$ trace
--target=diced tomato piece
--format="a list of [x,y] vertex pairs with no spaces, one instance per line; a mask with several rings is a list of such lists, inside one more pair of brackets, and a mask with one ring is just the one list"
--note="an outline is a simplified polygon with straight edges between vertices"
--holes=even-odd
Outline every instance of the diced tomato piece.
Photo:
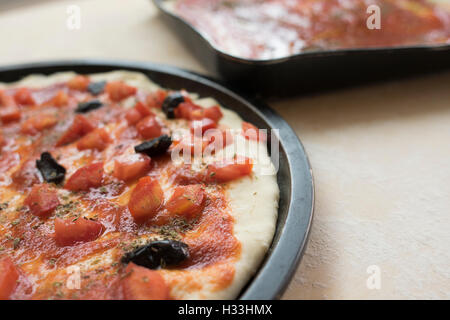
[[136,88],[128,85],[121,81],[115,81],[111,82],[107,82],[105,89],[109,96],[112,101],[120,101],[133,95],[136,94],[137,90]]
[[31,187],[35,184],[39,184],[39,178],[37,174],[36,165],[36,157],[31,156],[21,163],[19,167],[16,171],[12,173],[11,178],[15,185],[21,187],[19,188],[24,188]]
[[1,151],[3,146],[5,146],[6,142],[6,141],[2,133],[0,131],[0,151]]
[[77,146],[78,150],[92,149],[96,149],[101,151],[105,149],[111,141],[111,139],[107,131],[103,128],[97,128],[87,134],[83,137],[77,142]]
[[190,156],[198,155],[202,154],[208,145],[210,141],[201,137],[192,135],[185,135],[178,141],[174,141],[173,146],[174,144],[174,149],[171,150],[175,153],[179,152],[186,156],[187,152]]
[[211,106],[213,107],[205,108],[204,111],[204,117],[212,120],[217,123],[223,116],[223,115],[219,106]]
[[55,106],[60,107],[67,105],[69,101],[69,97],[65,91],[59,90],[55,95],[49,102],[51,104]]
[[135,107],[128,110],[125,115],[125,119],[126,119],[129,125],[133,125],[140,121],[142,117],[141,113],[140,113]]
[[150,108],[143,103],[139,101],[138,101],[135,106],[136,110],[140,113],[142,117],[152,116],[156,116],[155,115],[150,109]]
[[4,124],[20,120],[21,116],[21,114],[20,110],[17,106],[13,105],[9,105],[11,106],[1,107],[0,110],[0,118]]
[[14,96],[14,98],[17,104],[22,105],[33,105],[35,104],[35,100],[33,98],[29,89],[27,88],[19,88],[16,92]]
[[176,187],[173,194],[167,203],[166,208],[172,215],[177,215],[182,216],[187,219],[192,219],[197,217],[202,211],[204,207],[206,198],[205,193],[201,185],[196,184],[194,185],[189,185]]
[[88,119],[81,115],[76,115],[74,119],[72,124],[60,138],[56,144],[56,146],[59,146],[71,143],[77,140],[95,129],[95,127]]
[[147,95],[146,100],[147,105],[151,108],[161,108],[164,100],[167,96],[167,92],[163,90],[157,90],[156,92],[150,93],[151,94]]
[[143,119],[137,123],[136,128],[138,132],[144,140],[145,139],[150,139],[155,138],[160,136],[162,132],[162,127],[155,116],[148,116]]
[[213,130],[209,130],[205,135],[205,139],[209,142],[208,148],[214,148],[214,150],[219,150],[225,147],[233,142],[233,136],[229,130],[224,130],[217,129]]
[[162,189],[158,181],[147,176],[140,179],[131,194],[130,199],[128,205],[130,212],[134,219],[138,223],[142,223],[151,218],[154,217],[160,208],[164,201],[164,194]]
[[58,122],[58,118],[55,115],[51,114],[39,114],[29,119],[28,119],[22,124],[21,131],[24,133],[33,135],[45,129],[51,128],[52,127]]
[[121,281],[122,288],[124,299],[129,300],[165,300],[169,299],[169,288],[165,282],[164,278],[156,271],[136,265],[131,262],[124,271],[125,274]]
[[181,118],[189,120],[195,120],[210,119],[217,123],[223,116],[219,106],[215,106],[207,108],[203,108],[189,101],[190,102],[186,102],[180,103],[178,107],[174,111],[176,118]]
[[43,217],[47,216],[52,213],[55,209],[60,203],[57,194],[56,190],[52,188],[47,184],[37,184],[33,186],[31,191],[27,197],[24,201],[24,204],[28,206],[32,214],[36,216]]
[[191,133],[195,134],[196,135],[201,136],[208,130],[217,128],[217,123],[212,120],[208,118],[205,118],[201,120],[195,120],[191,122],[190,127]]
[[84,91],[86,91],[90,81],[89,77],[81,75],[78,75],[76,76],[67,82],[68,89],[69,88],[73,90]]
[[92,188],[96,188],[101,186],[102,184],[104,172],[103,166],[103,162],[100,162],[87,165],[79,169],[72,174],[65,184],[65,188],[71,191],[86,191]]
[[[198,119],[202,119],[203,117],[202,111],[203,111],[202,107],[199,106],[194,104],[195,103],[185,101],[185,102],[180,103],[176,109],[175,108],[174,113],[176,118],[180,118],[188,120]],[[200,115],[196,117],[193,116],[193,112],[194,112],[196,111],[200,112]]]
[[16,106],[16,105],[15,101],[13,97],[7,94],[2,90],[0,88],[0,106],[6,106],[4,107],[12,106]]
[[55,218],[55,240],[58,246],[70,246],[79,243],[84,242],[88,242],[92,241],[96,239],[102,234],[104,230],[104,226],[99,222],[91,220],[85,218],[71,219],[64,220],[60,218]]
[[136,178],[144,174],[149,170],[150,170],[151,158],[145,155],[141,154],[131,154],[122,156],[115,160],[114,167],[113,176],[120,180],[124,181],[128,181]]
[[207,172],[208,176],[208,180],[213,181],[222,182],[226,182],[234,180],[251,174],[253,165],[250,159],[242,157],[238,157],[230,161],[230,160],[218,163],[208,165]]
[[266,141],[267,139],[266,134],[263,132],[258,130],[258,128],[252,124],[247,122],[243,122],[242,125],[242,134],[246,139],[258,141]]
[[7,94],[2,90],[0,90],[0,118],[4,124],[9,123],[14,121],[18,121],[21,117],[20,109],[18,108],[16,103],[13,97]]
[[8,300],[15,289],[17,285],[17,281],[19,278],[19,273],[13,262],[10,257],[4,257],[0,259],[0,300]]

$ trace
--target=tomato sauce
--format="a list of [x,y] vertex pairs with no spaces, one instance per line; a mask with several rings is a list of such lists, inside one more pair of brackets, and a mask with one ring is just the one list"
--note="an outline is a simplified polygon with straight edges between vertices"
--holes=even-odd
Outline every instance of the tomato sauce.
[[[197,28],[202,33],[219,49],[231,55],[249,59],[269,59],[280,58],[303,52],[343,49],[387,47],[444,44],[450,44],[450,4],[431,0],[213,0],[176,0],[173,11]],[[380,9],[380,29],[369,29],[366,22],[373,12],[367,12],[369,5],[377,5]]]
[[[0,258],[10,256],[21,274],[17,286],[10,299],[124,299],[120,286],[124,267],[120,262],[122,256],[147,240],[155,238],[177,239],[189,245],[190,258],[177,268],[158,271],[166,274],[168,284],[189,280],[190,270],[212,272],[217,265],[220,270],[214,277],[218,289],[227,287],[232,282],[234,271],[234,262],[240,255],[240,244],[233,234],[233,220],[228,209],[225,188],[219,184],[208,187],[204,210],[199,218],[188,222],[168,217],[164,209],[156,216],[143,224],[137,224],[133,219],[127,205],[132,190],[140,177],[124,182],[111,176],[111,165],[116,158],[143,141],[134,128],[128,124],[124,116],[126,110],[116,101],[112,101],[106,93],[96,96],[105,106],[82,115],[96,127],[107,128],[111,138],[106,150],[77,150],[77,141],[61,146],[56,146],[58,140],[71,125],[79,102],[95,98],[88,91],[70,89],[65,82],[39,89],[29,89],[36,105],[20,106],[21,120],[1,125],[1,133],[6,141],[0,152],[0,172],[2,176],[0,190]],[[60,204],[49,217],[38,217],[31,214],[23,202],[34,184],[42,183],[42,178],[36,168],[36,161],[44,151],[48,151],[67,171],[65,181],[79,168],[95,162],[104,162],[105,172],[101,187],[79,192],[64,191],[61,185],[52,185],[58,192]],[[105,229],[97,240],[69,246],[58,246],[55,240],[54,221],[56,217],[73,221],[85,217],[101,223]],[[173,187],[178,184],[169,176],[177,173],[177,169],[170,160],[170,156],[152,157],[150,170],[146,174]],[[44,114],[53,114],[58,120],[55,125],[32,134],[26,134],[20,131],[25,120]],[[87,263],[81,272],[80,289],[68,289],[66,284],[69,275],[66,267]],[[63,91],[67,104],[59,107],[49,101]],[[139,91],[135,94],[135,99],[142,100],[146,93]],[[6,94],[13,96],[17,89],[6,89]],[[200,288],[193,285],[192,290]]]

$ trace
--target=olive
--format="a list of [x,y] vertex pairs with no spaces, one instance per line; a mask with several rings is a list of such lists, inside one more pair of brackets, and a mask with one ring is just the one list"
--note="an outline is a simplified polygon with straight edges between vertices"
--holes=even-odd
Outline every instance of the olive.
[[59,165],[49,152],[42,152],[40,159],[36,160],[36,166],[40,172],[43,178],[46,182],[53,183],[57,184],[62,182],[65,176],[66,170],[63,166]]
[[179,104],[185,101],[185,99],[183,95],[179,92],[175,92],[170,94],[164,99],[162,106],[162,110],[165,114],[167,118],[171,119],[175,118],[174,110],[178,107]]
[[167,266],[174,266],[178,265],[189,258],[189,254],[188,245],[180,241],[170,240],[157,240],[140,247],[131,252],[127,253],[122,257],[121,261],[126,264],[132,262],[138,265],[151,269],[163,268]]
[[103,92],[106,84],[106,81],[100,81],[96,82],[93,82],[88,85],[87,89],[90,93],[94,95],[98,95]]
[[99,108],[103,106],[102,102],[97,99],[79,103],[77,109],[74,111],[77,113],[85,113]]
[[147,141],[135,146],[134,148],[136,153],[142,153],[146,154],[151,157],[160,155],[165,153],[168,149],[172,143],[172,140],[170,136],[166,135],[161,135],[160,137]]

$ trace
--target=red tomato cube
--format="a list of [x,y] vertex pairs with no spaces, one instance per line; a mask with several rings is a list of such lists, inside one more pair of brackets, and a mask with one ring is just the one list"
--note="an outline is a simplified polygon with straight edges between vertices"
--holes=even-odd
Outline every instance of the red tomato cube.
[[61,107],[67,105],[69,101],[69,97],[65,91],[59,90],[55,95],[48,103],[57,107]]
[[104,230],[104,226],[99,222],[91,220],[85,218],[71,219],[64,220],[56,217],[55,222],[55,240],[58,246],[71,246],[77,244],[77,243],[88,242],[95,240],[102,234]]
[[250,175],[252,171],[253,165],[250,159],[242,157],[239,157],[232,160],[228,160],[218,163],[208,165],[207,172],[209,181],[224,182],[235,180],[244,176]]
[[108,145],[111,141],[111,139],[107,131],[103,128],[98,128],[90,132],[83,137],[77,142],[77,146],[78,150],[92,149],[96,149],[100,151],[104,150]]
[[58,197],[56,190],[52,188],[47,184],[35,184],[31,190],[31,191],[24,201],[24,204],[29,207],[31,213],[36,216],[41,217],[45,217],[52,213],[60,203]]
[[136,186],[132,191],[128,205],[129,210],[134,219],[138,223],[142,223],[156,215],[161,207],[164,201],[164,194],[162,189],[158,181],[147,176],[140,179],[139,180]]
[[96,188],[101,186],[102,184],[104,172],[103,166],[103,162],[100,162],[87,165],[79,169],[73,173],[67,181],[64,187],[68,190],[76,192],[77,191],[86,191],[92,188]]
[[151,108],[161,108],[164,100],[167,96],[167,92],[163,90],[158,90],[155,92],[151,93],[146,97],[146,101],[147,105]]
[[190,185],[176,187],[174,192],[171,197],[166,204],[166,208],[171,215],[175,215],[182,216],[187,219],[193,219],[197,217],[202,211],[204,207],[206,198],[204,190],[200,184],[196,184]]
[[1,107],[0,110],[0,118],[4,124],[20,120],[21,116],[21,114],[20,110],[17,106],[13,105],[9,105],[11,106]]
[[174,142],[174,147],[172,150],[173,154],[177,154],[185,156],[198,156],[203,154],[203,152],[209,144],[208,140],[201,137],[188,134],[182,137],[181,140]]
[[152,116],[156,116],[155,115],[150,109],[150,108],[140,101],[138,101],[135,106],[136,110],[140,113],[142,117]]
[[2,149],[2,147],[6,145],[6,140],[1,132],[0,133],[0,152]]
[[35,100],[33,98],[29,89],[27,88],[19,88],[14,95],[14,98],[17,104],[22,105],[33,105],[35,104]]
[[0,106],[8,107],[9,106],[16,106],[16,103],[13,97],[7,94],[7,93],[0,89]]
[[73,90],[84,91],[86,91],[88,86],[89,86],[90,81],[89,77],[81,75],[78,75],[76,76],[67,82],[68,89],[69,88]]
[[8,300],[15,289],[17,285],[17,281],[19,278],[19,273],[12,260],[8,257],[4,257],[0,259],[0,300]]
[[208,145],[205,151],[206,154],[210,154],[215,153],[215,152],[224,148],[233,142],[233,137],[232,133],[228,130],[213,129],[215,130],[210,130],[204,135],[204,139],[208,142]]
[[81,115],[76,115],[74,119],[72,124],[60,138],[56,144],[56,146],[60,146],[71,143],[77,140],[95,129],[95,127],[88,119]]
[[263,131],[259,131],[257,127],[252,124],[247,122],[243,122],[242,125],[242,134],[246,139],[258,141],[265,141],[268,139]]
[[53,127],[58,121],[57,117],[55,115],[51,114],[40,114],[28,119],[22,123],[21,130],[21,132],[28,134],[33,135],[45,129],[47,129]]
[[143,139],[149,139],[156,138],[160,136],[162,132],[162,127],[155,116],[148,116],[141,120],[137,123],[136,128],[138,132]]
[[140,121],[142,117],[141,113],[134,107],[134,108],[129,109],[125,114],[125,118],[127,121],[129,125],[133,125]]
[[136,88],[128,85],[121,81],[111,81],[113,82],[108,82],[106,85],[105,90],[108,94],[111,100],[117,102],[136,94],[137,90]]
[[190,127],[191,133],[192,133],[198,136],[202,136],[208,130],[217,128],[217,123],[212,120],[208,118],[205,118],[201,120],[195,120],[191,122]]
[[217,123],[219,122],[219,121],[223,116],[219,106],[211,106],[213,107],[205,108],[204,111],[204,117],[212,120]]
[[123,295],[125,300],[165,300],[169,299],[169,289],[163,277],[156,271],[152,270],[136,265],[133,263],[129,263],[126,269],[124,270],[125,274],[121,281]]
[[[202,119],[203,117],[203,110],[200,106],[193,104],[195,103],[185,101],[185,102],[180,103],[176,109],[174,111],[175,117],[178,118],[187,119],[185,120]],[[197,117],[193,117],[193,112],[194,112],[197,111],[201,114]]]
[[120,180],[124,181],[128,181],[136,178],[146,173],[150,169],[151,165],[151,158],[145,155],[141,154],[131,154],[122,156],[115,160],[114,167],[113,176]]

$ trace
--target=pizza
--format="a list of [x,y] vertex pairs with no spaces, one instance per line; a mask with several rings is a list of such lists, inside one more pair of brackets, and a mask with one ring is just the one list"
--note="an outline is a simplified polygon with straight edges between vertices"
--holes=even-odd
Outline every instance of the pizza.
[[176,299],[234,299],[256,271],[272,241],[277,218],[279,192],[275,170],[267,150],[267,133],[244,121],[235,112],[223,107],[211,97],[202,97],[187,91],[162,88],[139,72],[120,71],[83,75],[67,72],[50,75],[31,75],[17,82],[0,84],[0,299],[102,299],[153,300]]

